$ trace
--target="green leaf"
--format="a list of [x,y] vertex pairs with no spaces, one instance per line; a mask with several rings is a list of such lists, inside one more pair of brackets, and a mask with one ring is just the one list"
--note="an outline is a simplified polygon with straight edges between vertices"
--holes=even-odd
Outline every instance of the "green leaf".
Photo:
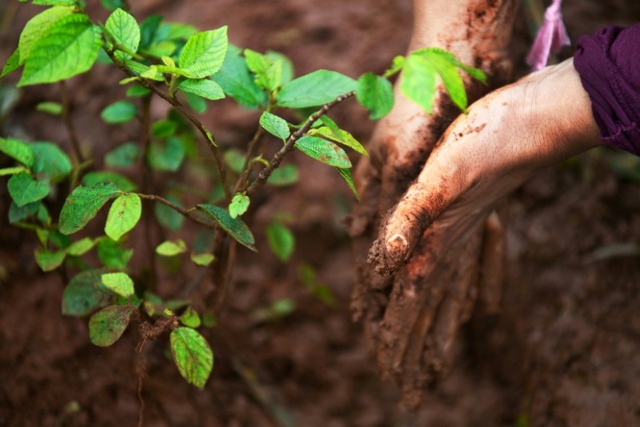
[[148,161],[151,167],[156,170],[174,172],[180,168],[185,156],[184,146],[178,138],[174,137],[171,137],[162,141],[155,141],[150,145],[148,155]]
[[193,94],[211,100],[216,100],[223,99],[225,95],[222,87],[215,82],[207,79],[199,80],[188,79],[181,82],[177,87],[184,92]]
[[267,100],[265,92],[256,84],[254,79],[250,74],[245,59],[240,54],[240,50],[232,46],[230,46],[222,68],[211,78],[223,88],[225,94],[233,98],[242,106],[246,108],[253,109],[263,106]]
[[[116,43],[116,49],[118,49],[119,45],[125,48],[128,52],[135,53],[137,52],[140,42],[140,30],[135,19],[128,13],[121,9],[117,9],[110,15],[105,24],[105,28],[114,39]],[[119,51],[114,53],[118,59],[122,60],[131,58],[130,53]]]
[[181,375],[190,383],[202,390],[212,370],[214,361],[212,351],[209,345],[203,337],[196,330],[186,327],[179,327],[171,332],[170,340],[173,359]]
[[156,253],[163,256],[175,256],[185,252],[187,250],[185,242],[180,239],[174,242],[172,241],[166,241],[162,243],[156,247]]
[[116,242],[125,234],[134,228],[140,219],[142,210],[141,205],[141,201],[138,195],[134,193],[129,193],[120,196],[114,201],[110,208],[105,227],[105,234]]
[[109,267],[121,270],[125,269],[133,254],[133,250],[128,250],[124,248],[115,241],[107,237],[103,237],[98,243],[97,251],[99,259],[105,267]]
[[0,176],[14,175],[23,172],[29,172],[27,171],[29,170],[22,166],[18,166],[14,167],[4,168],[0,169]]
[[102,274],[101,279],[102,283],[107,290],[111,291],[114,295],[118,295],[123,297],[128,298],[132,297],[135,293],[133,280],[125,273],[121,272],[114,273],[110,273]]
[[357,82],[349,77],[333,71],[323,70],[318,70],[294,80],[284,86],[279,93],[277,97],[278,105],[290,108],[302,108],[320,106],[330,102],[338,97],[347,93],[353,91],[357,88]]
[[79,240],[71,244],[66,250],[66,254],[73,256],[81,256],[93,248],[98,241],[87,237],[84,238]]
[[111,11],[113,11],[119,8],[121,8],[125,7],[125,3],[124,0],[101,0],[102,5],[107,9]]
[[197,312],[190,306],[189,306],[180,318],[181,323],[188,327],[193,328],[198,328],[201,324],[201,320]]
[[260,118],[260,125],[266,130],[273,135],[283,140],[285,140],[290,136],[290,132],[288,124],[285,120],[275,115],[265,111]]
[[282,84],[283,62],[280,60],[273,60],[267,56],[251,50],[249,49],[245,49],[244,54],[246,59],[247,65],[252,72],[256,75],[255,80],[258,85],[266,90],[273,91],[277,90]]
[[230,216],[235,219],[245,213],[249,207],[250,201],[249,197],[245,194],[238,193],[234,195],[228,208]]
[[8,59],[6,63],[1,72],[0,77],[1,78],[7,75],[18,68],[19,68],[22,63],[19,48],[16,48],[12,55]]
[[250,230],[244,222],[238,218],[232,218],[227,210],[216,206],[205,204],[201,204],[196,207],[202,212],[215,221],[232,237],[241,244],[251,250],[257,252],[254,238]]
[[157,81],[165,81],[164,76],[158,73],[156,69],[132,60],[125,60],[125,65],[136,75],[140,76],[140,77]]
[[127,167],[133,165],[139,157],[141,153],[138,145],[132,142],[128,142],[112,150],[105,155],[104,160],[106,165],[112,167]]
[[50,251],[44,248],[38,248],[35,252],[35,258],[38,265],[44,272],[48,272],[53,270],[59,267],[62,263],[66,255],[64,251]]
[[[154,207],[154,211],[156,219],[160,225],[170,230],[175,231],[179,230],[182,226],[185,218],[178,212],[168,206],[157,202]],[[180,200],[170,195],[169,195],[164,198],[178,206],[182,207]]]
[[19,65],[23,65],[29,56],[34,45],[41,37],[49,29],[59,20],[72,14],[73,12],[72,8],[66,7],[51,7],[53,8],[47,9],[30,19],[24,28],[20,36],[19,45],[16,52],[19,52]]
[[151,131],[153,136],[160,139],[168,137],[176,133],[178,127],[178,123],[172,120],[168,119],[164,119],[155,122],[151,127]]
[[[164,56],[168,56],[172,55],[178,47],[178,45],[172,41],[166,40],[165,41],[161,41],[150,46],[146,49],[145,54],[159,58]],[[190,75],[191,73],[185,72]]]
[[435,71],[429,62],[418,56],[411,55],[406,59],[403,73],[403,77],[400,84],[400,91],[409,99],[415,102],[419,105],[429,114],[431,113],[436,87]]
[[161,24],[156,34],[162,33],[164,38],[168,40],[178,40],[185,41],[198,32],[197,28],[191,25],[180,23],[174,23],[169,22]]
[[299,178],[299,174],[298,169],[295,165],[291,164],[285,164],[287,165],[281,166],[274,170],[269,178],[268,177],[267,183],[273,185],[282,187],[292,185],[298,182]]
[[432,67],[441,79],[446,90],[455,104],[462,110],[466,112],[467,98],[464,83],[460,75],[456,66],[458,62],[452,53],[436,48],[429,48],[412,52],[409,58],[417,57],[426,62]]
[[351,148],[357,152],[368,157],[368,153],[364,147],[347,131],[340,129],[337,130],[337,132],[333,130],[326,127],[321,127],[313,130],[308,134],[313,135],[319,135],[328,140],[339,143],[346,146]]
[[145,48],[151,45],[154,41],[157,32],[163,17],[159,15],[150,15],[142,22],[140,26],[141,36],[140,47]]
[[282,62],[282,73],[281,80],[280,84],[283,85],[290,82],[294,77],[294,69],[293,64],[290,59],[283,54],[278,52],[270,50],[266,52],[266,56],[272,60],[273,62],[280,61]]
[[239,174],[242,172],[245,160],[245,154],[244,154],[238,150],[234,149],[230,149],[223,154],[223,158],[225,162],[233,172]]
[[132,86],[127,89],[126,96],[131,97],[143,97],[148,95],[152,92],[150,90],[146,88],[139,84],[137,84]]
[[54,183],[58,182],[70,174],[72,170],[72,164],[67,155],[55,144],[48,142],[39,142],[30,144],[34,157],[32,168],[32,172],[39,177],[47,178]]
[[203,78],[214,74],[219,71],[224,61],[228,46],[227,27],[224,26],[216,30],[201,32],[197,33],[190,37],[182,51],[179,60],[180,68],[187,72],[191,73],[195,78]]
[[360,200],[360,197],[357,189],[355,183],[354,179],[352,175],[351,169],[345,168],[336,168],[339,173],[341,176],[345,181],[358,201]]
[[207,104],[205,99],[199,96],[189,93],[185,93],[188,105],[197,113],[202,114],[207,111]]
[[42,112],[55,116],[60,116],[63,111],[63,107],[60,103],[54,102],[42,102],[36,105],[36,110]]
[[192,254],[191,257],[191,261],[195,264],[201,266],[207,266],[211,264],[215,258],[213,254],[207,253],[201,253],[199,254]]
[[137,109],[135,105],[128,101],[118,101],[108,106],[101,112],[101,116],[104,121],[111,124],[123,123],[127,122],[131,120],[135,117],[137,113]]
[[34,161],[34,157],[32,149],[30,145],[26,143],[16,139],[8,138],[0,138],[0,151],[11,157],[21,163],[28,167],[32,166]]
[[361,76],[358,82],[356,93],[357,98],[361,105],[369,110],[371,120],[379,120],[390,112],[393,106],[394,100],[393,87],[389,80],[383,77],[376,76],[374,73],[368,72]]
[[338,146],[331,142],[321,138],[310,136],[305,136],[296,142],[295,146],[301,151],[311,157],[328,165],[343,168],[350,168],[352,165],[346,153]]
[[23,220],[29,217],[36,215],[42,203],[40,201],[36,202],[30,203],[20,207],[12,201],[9,210],[9,223],[12,224]]
[[127,178],[115,172],[109,171],[98,171],[94,172],[90,172],[83,177],[82,183],[87,187],[92,187],[99,184],[106,183],[112,183],[120,190],[126,192],[135,190],[137,186]]
[[105,183],[90,187],[79,186],[73,191],[66,200],[60,214],[59,229],[62,234],[69,235],[78,231],[84,227],[98,212],[106,202],[119,192],[118,188],[114,185],[110,183]]
[[[72,6],[76,4],[76,0],[33,0],[33,4],[36,5],[54,6],[61,5]],[[22,1],[24,0],[20,0],[18,1]]]
[[24,172],[12,176],[8,182],[8,190],[13,200],[19,208],[26,205],[40,200],[46,197],[49,193],[49,183],[45,180],[36,180],[29,174]]
[[116,342],[122,335],[128,326],[132,312],[132,307],[125,305],[112,305],[103,309],[92,316],[89,321],[89,333],[91,342],[96,346],[105,347],[109,346]]
[[269,245],[274,254],[283,262],[287,262],[290,258],[295,248],[295,237],[291,231],[284,225],[278,221],[274,221],[269,224],[266,229],[266,234]]
[[112,298],[104,292],[100,291],[102,270],[89,270],[76,275],[68,284],[63,293],[62,302],[62,314],[68,316],[74,316],[79,317],[87,315],[96,309],[106,306],[111,302]]
[[87,16],[82,14],[73,14],[60,19],[47,30],[34,44],[25,63],[23,74],[18,86],[57,82],[89,70],[95,61],[102,43],[101,36],[101,31],[97,26],[93,25]]

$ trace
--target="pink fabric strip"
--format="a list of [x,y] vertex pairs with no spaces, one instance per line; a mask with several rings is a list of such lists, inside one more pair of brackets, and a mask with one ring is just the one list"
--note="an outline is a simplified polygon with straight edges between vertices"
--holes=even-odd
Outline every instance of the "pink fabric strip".
[[559,51],[561,47],[570,45],[570,40],[562,19],[561,8],[562,0],[553,0],[552,4],[546,10],[543,24],[540,29],[526,60],[527,64],[531,66],[532,71],[536,71],[546,66],[551,52],[555,53]]

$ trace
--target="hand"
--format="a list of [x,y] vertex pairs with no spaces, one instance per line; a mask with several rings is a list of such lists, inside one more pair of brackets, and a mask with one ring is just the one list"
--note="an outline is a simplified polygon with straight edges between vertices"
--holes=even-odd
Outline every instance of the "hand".
[[383,318],[378,324],[379,352],[392,373],[402,383],[406,399],[416,398],[410,385],[430,380],[428,376],[441,370],[448,360],[459,324],[467,318],[477,290],[478,265],[472,254],[479,246],[478,231],[497,202],[542,168],[598,145],[598,130],[591,113],[591,104],[572,62],[568,60],[557,66],[549,67],[488,95],[471,106],[468,115],[462,115],[448,128],[429,157],[418,178],[384,220],[379,236],[370,253],[370,259],[378,273],[386,276],[396,273]]
[[[380,218],[396,203],[412,181],[416,178],[440,136],[460,112],[439,86],[432,115],[426,115],[422,109],[396,92],[396,103],[391,113],[380,122],[369,145],[371,157],[359,163],[355,176],[362,200],[351,217],[350,232],[353,239],[356,258],[357,274],[352,301],[352,308],[356,319],[365,318],[365,329],[370,347],[375,353],[383,376],[402,384],[407,406],[416,406],[423,384],[444,370],[442,360],[449,360],[448,356],[429,357],[429,363],[421,363],[425,340],[429,340],[428,329],[415,329],[416,320],[424,311],[433,312],[426,304],[457,298],[451,292],[445,296],[446,288],[429,285],[425,278],[433,279],[433,275],[423,273],[421,264],[408,264],[396,278],[381,278],[366,262],[366,254],[377,233]],[[453,3],[449,0],[414,0],[415,27],[409,51],[426,46],[438,46],[452,51],[460,61],[480,67],[488,76],[488,87],[465,76],[465,84],[471,101],[478,98],[492,88],[498,87],[510,81],[511,71],[505,53],[509,41],[516,2],[512,0],[500,0],[488,6],[485,0],[469,0]],[[484,247],[490,248],[491,257],[485,259],[486,271],[498,271],[502,238],[500,223],[495,221],[485,234]],[[464,258],[470,269],[465,275],[475,275],[481,244],[482,227],[478,227],[473,245],[467,245],[451,255],[450,265],[459,265],[459,258]],[[437,297],[416,299],[411,307],[394,304],[395,295],[403,289],[429,289],[441,295]],[[457,278],[461,268],[438,273],[442,283],[470,283]],[[465,301],[473,302],[473,290],[455,285]],[[415,252],[423,253],[421,247]]]

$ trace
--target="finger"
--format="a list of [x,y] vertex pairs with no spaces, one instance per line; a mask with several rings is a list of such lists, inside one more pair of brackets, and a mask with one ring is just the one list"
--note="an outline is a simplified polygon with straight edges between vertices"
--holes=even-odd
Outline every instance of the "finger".
[[506,244],[506,234],[505,227],[507,212],[507,207],[506,203],[496,211],[493,211],[486,220],[484,228],[484,236],[481,257],[481,268],[479,290],[480,288],[480,296],[485,312],[490,313],[494,313],[498,311],[502,293],[502,288],[504,277],[505,254]]

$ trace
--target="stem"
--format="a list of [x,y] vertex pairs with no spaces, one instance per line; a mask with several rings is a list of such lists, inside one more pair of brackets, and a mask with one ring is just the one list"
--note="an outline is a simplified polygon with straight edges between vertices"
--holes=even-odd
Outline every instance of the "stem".
[[138,193],[136,193],[141,199],[152,200],[163,204],[173,209],[178,212],[184,216],[188,219],[194,222],[205,226],[209,228],[218,228],[215,224],[207,222],[203,220],[192,215],[192,213],[197,209],[194,207],[186,209],[179,206],[167,200],[160,196]]
[[65,81],[61,81],[60,84],[63,108],[62,115],[63,120],[78,163],[84,163],[85,161],[81,151],[71,110],[72,109],[69,95],[66,86]]
[[[230,200],[232,196],[227,178],[227,172],[220,152],[216,143],[214,135],[188,110],[176,99],[167,94],[157,87],[144,79],[139,79],[137,83],[150,90],[170,104],[190,121],[198,130],[209,143],[209,148],[213,156],[220,175],[220,179],[224,189],[227,200]],[[139,77],[133,72],[127,66],[117,59],[113,53],[113,50],[105,50],[113,62],[126,74],[131,77]]]
[[251,160],[262,136],[264,134],[264,130],[260,125],[250,143],[248,149],[242,171],[234,188],[234,194],[240,191],[246,190],[246,181],[248,178],[250,171],[249,165],[251,164]]
[[[142,101],[142,111],[140,132],[142,137],[142,146],[141,155],[139,159],[140,166],[142,169],[143,177],[142,188],[144,192],[153,192],[153,177],[146,160],[151,139],[150,132],[150,114],[151,96],[145,96]],[[145,240],[150,271],[150,275],[149,279],[150,289],[153,290],[155,286],[157,277],[156,274],[156,258],[154,252],[154,243],[152,237],[153,233],[151,228],[153,215],[150,209],[144,209],[144,224],[146,237]]]
[[351,91],[322,106],[319,110],[310,116],[302,127],[289,136],[285,144],[274,156],[267,167],[264,168],[248,188],[247,195],[251,196],[265,183],[272,173],[279,165],[282,161],[285,155],[294,150],[296,141],[306,134],[314,123],[329,111],[333,107],[354,96],[356,91]]

